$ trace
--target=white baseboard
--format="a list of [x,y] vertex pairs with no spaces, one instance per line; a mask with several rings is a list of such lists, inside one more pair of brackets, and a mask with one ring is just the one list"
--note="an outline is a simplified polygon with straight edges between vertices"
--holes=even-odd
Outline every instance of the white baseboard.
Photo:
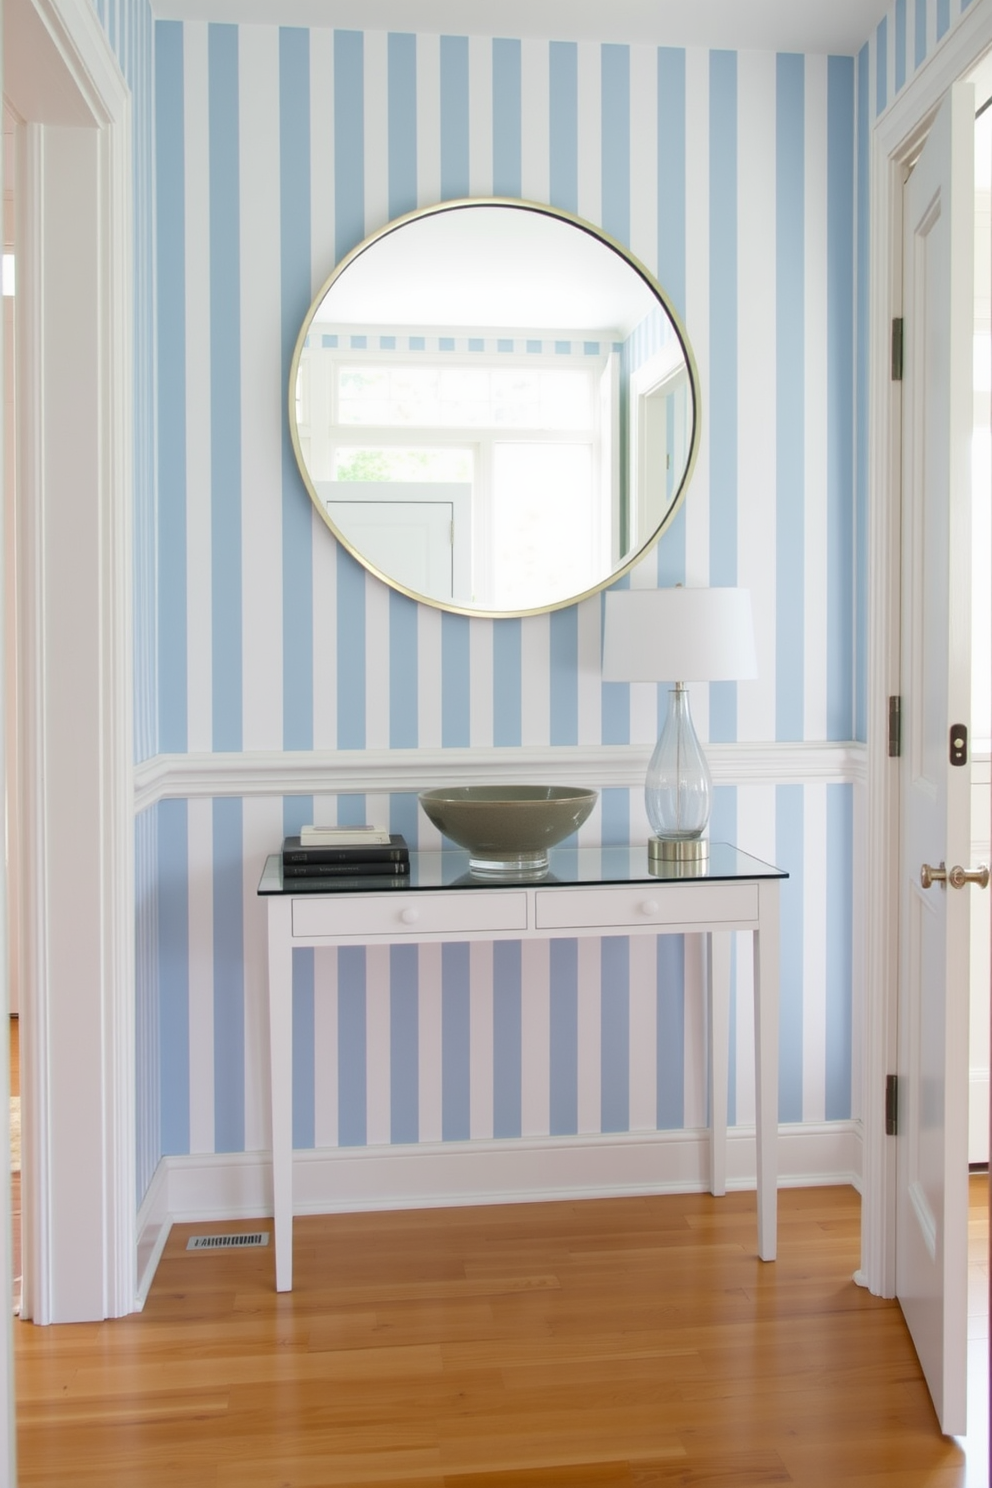
[[[294,1213],[306,1214],[582,1199],[707,1190],[709,1141],[705,1130],[693,1130],[353,1148],[300,1151],[294,1157]],[[272,1214],[271,1163],[267,1152],[166,1157],[159,1164],[138,1218],[139,1307],[143,1301],[172,1223],[261,1218]],[[862,1145],[860,1122],[782,1125],[779,1134],[779,1187],[800,1187],[851,1184],[860,1190]],[[755,1187],[755,1129],[733,1128],[728,1135],[727,1188],[746,1191]]]

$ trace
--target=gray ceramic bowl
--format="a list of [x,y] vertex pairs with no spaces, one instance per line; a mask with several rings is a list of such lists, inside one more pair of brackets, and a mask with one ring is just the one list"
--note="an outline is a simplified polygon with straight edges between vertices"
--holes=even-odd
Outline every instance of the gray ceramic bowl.
[[469,850],[472,873],[488,876],[539,877],[548,871],[548,849],[563,840],[585,821],[596,803],[598,791],[579,788],[531,785],[443,787],[420,792],[418,799],[427,817],[448,839]]

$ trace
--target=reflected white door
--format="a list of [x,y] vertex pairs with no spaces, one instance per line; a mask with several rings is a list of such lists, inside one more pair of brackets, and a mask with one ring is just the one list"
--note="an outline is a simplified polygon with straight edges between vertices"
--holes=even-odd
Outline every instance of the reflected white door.
[[952,763],[954,724],[968,724],[970,712],[970,457],[972,401],[974,89],[959,83],[944,101],[904,192],[904,293],[902,651],[903,737],[901,787],[898,1196],[896,1288],[944,1433],[961,1434],[966,1425],[969,940],[969,889],[920,882],[922,864],[970,867],[970,767]]

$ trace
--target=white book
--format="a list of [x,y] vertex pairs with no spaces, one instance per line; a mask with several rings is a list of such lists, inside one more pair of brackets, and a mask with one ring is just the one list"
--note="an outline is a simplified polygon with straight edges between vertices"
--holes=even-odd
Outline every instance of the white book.
[[378,825],[369,825],[330,827],[319,827],[311,825],[300,828],[301,847],[314,847],[389,846],[391,842],[389,829]]

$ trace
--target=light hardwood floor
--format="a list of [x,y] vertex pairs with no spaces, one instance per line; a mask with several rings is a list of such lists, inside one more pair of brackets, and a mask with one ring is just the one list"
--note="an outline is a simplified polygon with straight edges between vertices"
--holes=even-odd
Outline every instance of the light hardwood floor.
[[[238,1253],[185,1253],[190,1227],[174,1228],[143,1315],[102,1324],[15,1329],[21,1485],[132,1487],[287,1488],[415,1483],[425,1488],[705,1488],[791,1483],[810,1488],[978,1488],[976,1455],[941,1437],[898,1306],[858,1289],[850,1279],[859,1259],[859,1203],[853,1189],[782,1191],[779,1261],[765,1265],[754,1257],[754,1194],[685,1196],[302,1218],[295,1225],[295,1292],[274,1294],[272,1248]],[[976,1212],[986,1188],[973,1182]],[[195,1232],[246,1228],[200,1225]]]

